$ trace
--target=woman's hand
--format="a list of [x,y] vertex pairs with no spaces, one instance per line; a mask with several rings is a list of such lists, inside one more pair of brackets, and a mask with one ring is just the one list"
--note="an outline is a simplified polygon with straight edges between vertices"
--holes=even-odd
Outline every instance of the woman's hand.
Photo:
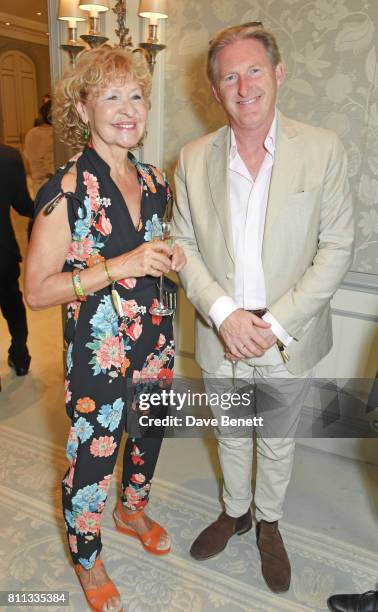
[[164,273],[168,273],[171,269],[171,263],[170,256],[172,252],[168,245],[161,241],[154,241],[145,243],[133,250],[125,253],[110,260],[110,271],[113,278],[117,280],[132,277],[142,277],[148,275],[156,277],[160,277]]
[[183,249],[179,245],[175,244],[173,248],[173,250],[171,262],[171,269],[176,272],[180,272],[183,269],[187,262],[187,258],[186,257]]

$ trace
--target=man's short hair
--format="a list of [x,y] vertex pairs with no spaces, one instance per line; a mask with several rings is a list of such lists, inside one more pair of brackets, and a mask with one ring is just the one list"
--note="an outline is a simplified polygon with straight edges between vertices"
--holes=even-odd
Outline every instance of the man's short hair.
[[207,59],[207,75],[212,85],[216,86],[218,77],[217,70],[217,57],[221,50],[228,45],[240,40],[253,39],[261,42],[265,49],[271,64],[275,69],[281,61],[281,56],[275,36],[268,30],[266,30],[261,22],[250,22],[248,23],[230,27],[221,31],[210,41]]

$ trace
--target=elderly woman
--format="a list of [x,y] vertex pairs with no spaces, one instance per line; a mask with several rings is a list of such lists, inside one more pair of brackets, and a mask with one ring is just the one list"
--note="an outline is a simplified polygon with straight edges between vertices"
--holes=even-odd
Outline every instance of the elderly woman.
[[[66,392],[67,411],[72,421],[67,450],[70,464],[62,484],[64,516],[72,559],[89,604],[93,610],[119,610],[121,605],[119,593],[107,575],[101,560],[100,523],[121,439],[136,401],[130,402],[126,393],[132,381],[150,378],[162,381],[170,380],[174,353],[171,317],[150,316],[149,308],[156,303],[157,278],[170,270],[180,270],[186,262],[183,252],[177,245],[172,249],[163,242],[150,240],[152,220],[163,216],[171,197],[169,187],[163,176],[155,167],[138,162],[130,151],[140,143],[145,131],[151,82],[147,66],[141,56],[119,49],[100,48],[82,52],[74,70],[65,76],[57,86],[54,107],[54,124],[65,142],[76,148],[84,146],[84,150],[56,173],[40,191],[36,204],[36,218],[27,258],[25,288],[26,299],[32,310],[67,303],[65,338],[67,345],[67,369]],[[116,525],[121,532],[140,539],[145,551],[159,555],[170,551],[170,540],[164,529],[143,513],[150,493],[150,485],[161,445],[162,431],[149,428],[142,437],[128,436],[123,459],[122,493],[114,513]],[[159,417],[164,415],[165,406],[160,406]]]

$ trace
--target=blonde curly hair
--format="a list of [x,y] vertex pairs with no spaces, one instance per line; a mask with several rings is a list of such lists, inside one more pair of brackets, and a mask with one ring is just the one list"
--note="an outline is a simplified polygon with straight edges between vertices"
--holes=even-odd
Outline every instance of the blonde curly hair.
[[89,93],[96,93],[115,81],[123,83],[129,80],[133,80],[141,87],[144,98],[150,107],[149,99],[151,91],[151,75],[146,61],[142,53],[133,53],[124,49],[105,46],[83,51],[79,56],[75,67],[66,73],[56,85],[54,93],[52,114],[53,124],[59,136],[60,140],[75,150],[81,149],[86,143],[85,128],[87,127],[80,117],[77,108],[78,102],[85,102]]

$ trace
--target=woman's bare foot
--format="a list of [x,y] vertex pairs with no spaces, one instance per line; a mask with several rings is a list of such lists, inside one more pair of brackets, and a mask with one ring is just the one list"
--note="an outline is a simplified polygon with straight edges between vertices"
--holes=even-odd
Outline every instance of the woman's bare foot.
[[[102,563],[95,565],[91,570],[80,569],[78,576],[84,591],[87,591],[93,589],[100,588],[110,580]],[[101,608],[102,612],[112,612],[122,610],[121,598],[112,596],[106,601]]]
[[[136,532],[137,534],[142,535],[150,530],[154,525],[154,521],[144,513],[126,523],[122,523],[122,518],[116,508],[115,513],[118,521],[129,528]],[[171,540],[170,536],[166,532],[159,538],[156,549],[162,551],[169,550],[171,546]],[[128,516],[132,517],[137,511],[133,511],[122,505],[122,512]],[[150,538],[144,541],[146,546],[150,545]]]

